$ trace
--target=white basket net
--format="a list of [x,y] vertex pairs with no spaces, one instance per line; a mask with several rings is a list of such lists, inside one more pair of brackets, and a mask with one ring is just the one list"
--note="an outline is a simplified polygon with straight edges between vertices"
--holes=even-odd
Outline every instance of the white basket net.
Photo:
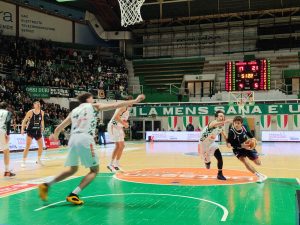
[[143,20],[141,16],[141,7],[143,4],[145,0],[118,0],[119,2],[121,14],[121,24],[123,27],[127,27],[129,25],[134,25],[134,24],[142,22]]
[[229,103],[230,105],[235,104],[241,109],[242,113],[243,117],[244,115],[244,108],[246,104],[253,105],[255,104],[254,97],[254,92],[252,91],[244,91],[238,92],[239,91],[235,92],[229,92]]

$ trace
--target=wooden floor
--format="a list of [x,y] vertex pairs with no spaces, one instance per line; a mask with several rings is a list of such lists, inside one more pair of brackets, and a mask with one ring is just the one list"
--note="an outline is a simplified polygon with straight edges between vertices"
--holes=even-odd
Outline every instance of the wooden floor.
[[[185,142],[157,142],[153,143],[137,142],[127,142],[125,151],[121,161],[122,167],[126,170],[133,170],[147,168],[170,168],[191,167],[195,168],[204,167],[204,165],[200,158],[196,155],[197,151],[197,143]],[[263,165],[256,168],[261,172],[265,174],[269,177],[280,178],[296,178],[300,179],[300,143],[263,143],[258,146],[258,151],[261,155]],[[18,174],[14,179],[8,179],[0,178],[0,187],[45,177],[54,176],[61,172],[64,168],[63,164],[66,156],[67,148],[62,148],[59,150],[50,150],[44,151],[44,157],[45,166],[41,167],[35,164],[36,155],[37,153],[33,151],[29,153],[28,163],[26,168],[20,168],[22,153],[11,153],[11,162],[13,170]],[[246,170],[242,164],[232,155],[232,151],[222,144],[221,149],[224,161],[224,169]],[[101,166],[100,172],[105,173],[109,172],[106,168],[113,149],[113,144],[99,147],[100,159]],[[79,176],[84,175],[88,169],[81,168],[77,174]],[[212,157],[212,168],[216,168],[216,161]],[[0,156],[0,162],[4,162],[2,153]],[[3,165],[1,169],[3,170]]]
[[46,165],[42,167],[35,165],[36,152],[30,152],[27,168],[20,168],[22,153],[11,153],[12,164],[17,176],[12,179],[0,178],[0,224],[21,225],[49,225],[64,224],[93,225],[97,224],[106,225],[155,225],[159,224],[168,225],[251,225],[256,224],[279,225],[296,225],[296,216],[295,191],[300,188],[299,184],[300,172],[300,143],[265,143],[258,148],[263,164],[258,170],[270,177],[263,184],[255,183],[256,177],[246,171],[242,164],[235,157],[230,150],[223,146],[221,150],[224,157],[224,174],[228,179],[224,181],[216,180],[216,160],[212,160],[212,168],[208,170],[203,168],[203,163],[197,153],[197,143],[158,143],[128,142],[121,163],[126,172],[115,174],[108,173],[106,167],[113,149],[113,145],[99,148],[101,164],[101,172],[91,184],[81,192],[80,196],[86,203],[82,206],[75,206],[65,201],[65,197],[76,187],[87,170],[82,168],[76,175],[67,180],[51,186],[48,201],[43,203],[38,197],[37,185],[51,179],[64,169],[63,164],[68,149],[50,150],[44,152],[44,161]]

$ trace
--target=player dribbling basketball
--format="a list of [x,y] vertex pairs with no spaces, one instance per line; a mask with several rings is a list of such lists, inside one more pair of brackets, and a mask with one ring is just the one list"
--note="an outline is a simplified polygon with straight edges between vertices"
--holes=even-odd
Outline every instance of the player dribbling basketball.
[[233,120],[233,125],[229,130],[227,142],[227,146],[233,148],[233,151],[236,156],[245,166],[251,173],[255,174],[258,178],[258,182],[262,182],[268,178],[264,175],[260,173],[251,165],[247,159],[247,158],[254,162],[257,165],[261,165],[261,162],[258,155],[257,151],[251,148],[255,146],[256,145],[250,146],[253,144],[248,141],[249,140],[253,139],[253,141],[255,141],[253,136],[243,125],[243,118],[240,116],[236,116]]

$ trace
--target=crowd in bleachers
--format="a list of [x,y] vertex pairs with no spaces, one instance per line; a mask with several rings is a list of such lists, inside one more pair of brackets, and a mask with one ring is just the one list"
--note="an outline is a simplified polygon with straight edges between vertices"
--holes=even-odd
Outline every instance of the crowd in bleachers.
[[[28,40],[23,38],[9,37],[0,35],[0,72],[5,70],[10,72],[6,78],[0,77],[0,101],[5,101],[9,104],[9,108],[14,112],[14,120],[13,124],[21,124],[26,112],[32,108],[33,99],[30,98],[26,92],[26,86],[46,86],[67,89],[73,94],[69,97],[75,97],[73,90],[79,89],[82,91],[88,91],[98,93],[97,90],[104,90],[104,94],[111,90],[116,96],[120,96],[124,93],[126,93],[128,85],[127,80],[127,71],[123,60],[120,56],[102,57],[99,50],[92,51],[88,50],[82,50],[58,47],[52,42],[43,40],[37,41]],[[42,108],[45,112],[46,121],[53,125],[57,124],[63,120],[70,111],[56,104],[49,104],[41,101]],[[15,127],[16,131],[20,128]]]
[[12,78],[23,85],[29,85],[67,88],[71,90],[75,89],[79,89],[88,91],[100,89],[105,91],[126,92],[128,85],[127,80],[127,72],[126,67],[122,58],[118,56],[106,57],[101,57],[101,49],[97,49],[93,51],[82,50],[58,47],[52,42],[43,40],[37,41],[28,40],[23,38],[0,36],[0,46],[4,46],[0,50],[0,70],[4,65],[14,70],[14,75]]
[[[32,109],[33,105],[33,99],[29,98],[25,91],[20,88],[21,86],[15,81],[10,80],[6,80],[0,77],[0,102],[4,101],[8,103],[8,109],[14,113],[13,119],[13,124],[15,132],[20,132],[20,127],[15,126],[20,124],[25,116],[26,112],[31,109]],[[42,109],[44,110],[45,114],[45,119],[46,123],[54,125],[59,124],[69,113],[68,109],[64,108],[57,104],[47,103],[41,100]]]

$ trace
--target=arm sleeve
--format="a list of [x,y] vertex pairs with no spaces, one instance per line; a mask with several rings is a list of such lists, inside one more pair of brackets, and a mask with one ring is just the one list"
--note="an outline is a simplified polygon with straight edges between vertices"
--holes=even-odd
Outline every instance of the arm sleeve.
[[11,119],[12,121],[13,116],[11,112],[8,112],[5,123],[6,125],[6,131],[8,136],[10,133],[11,123]]

